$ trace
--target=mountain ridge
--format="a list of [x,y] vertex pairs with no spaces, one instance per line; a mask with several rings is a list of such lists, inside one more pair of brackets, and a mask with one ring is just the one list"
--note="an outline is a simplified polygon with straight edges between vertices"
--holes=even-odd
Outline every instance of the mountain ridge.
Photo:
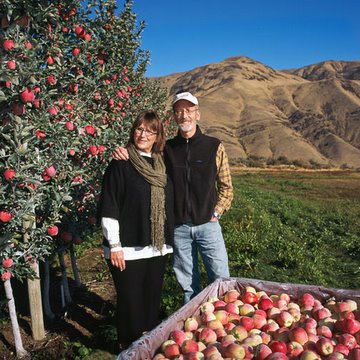
[[180,90],[189,91],[199,98],[201,114],[200,127],[208,134],[218,137],[224,143],[231,162],[240,162],[250,158],[262,158],[270,162],[280,159],[306,164],[315,163],[324,166],[342,166],[360,168],[360,61],[336,61],[330,60],[296,69],[275,70],[268,66],[245,56],[234,56],[217,63],[208,64],[185,72],[176,73],[155,78],[169,91],[170,98]]

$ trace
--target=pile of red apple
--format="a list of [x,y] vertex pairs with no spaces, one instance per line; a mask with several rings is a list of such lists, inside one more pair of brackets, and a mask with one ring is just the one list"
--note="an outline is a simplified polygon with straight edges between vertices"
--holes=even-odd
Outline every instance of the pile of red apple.
[[309,293],[304,293],[295,301],[286,293],[269,295],[263,291],[257,291],[252,287],[247,287],[242,294],[234,289],[230,290],[220,299],[211,299],[201,304],[199,313],[185,320],[183,329],[171,331],[168,340],[164,341],[153,360],[166,359],[177,359],[181,360],[204,359],[209,360],[232,359],[279,360],[293,359],[304,360],[327,359],[331,360],[340,359],[360,360],[360,312],[355,301],[350,299],[338,301],[330,299],[323,303]]

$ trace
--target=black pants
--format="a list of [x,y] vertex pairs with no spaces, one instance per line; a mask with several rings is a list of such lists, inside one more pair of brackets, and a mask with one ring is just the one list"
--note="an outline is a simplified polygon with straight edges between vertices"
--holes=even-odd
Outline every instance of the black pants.
[[162,287],[166,264],[167,256],[160,256],[152,258],[126,261],[126,269],[122,272],[117,268],[113,266],[109,260],[107,261],[115,286],[117,294],[116,320],[118,340],[119,343],[130,343],[139,338],[144,331],[148,331],[154,328],[158,323]]

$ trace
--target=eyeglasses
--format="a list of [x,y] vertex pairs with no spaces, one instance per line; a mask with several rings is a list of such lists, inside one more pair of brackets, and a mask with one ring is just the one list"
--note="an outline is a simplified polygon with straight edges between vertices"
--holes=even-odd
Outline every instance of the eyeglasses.
[[144,133],[146,137],[147,136],[152,136],[157,135],[157,133],[143,128],[141,127],[137,128],[136,127],[135,131],[138,135],[142,135],[142,133]]
[[199,110],[198,109],[198,108],[193,109],[191,108],[185,108],[183,109],[174,111],[175,116],[180,117],[178,116],[186,115],[190,115]]

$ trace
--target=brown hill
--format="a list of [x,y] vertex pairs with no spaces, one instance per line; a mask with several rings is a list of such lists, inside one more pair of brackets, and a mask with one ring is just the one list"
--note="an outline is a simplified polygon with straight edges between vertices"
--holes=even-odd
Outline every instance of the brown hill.
[[163,85],[169,89],[169,94],[173,95],[180,90],[190,91],[199,98],[201,109],[201,127],[207,133],[221,139],[224,143],[230,158],[234,160],[256,157],[272,160],[283,159],[305,163],[313,162],[324,165],[360,167],[360,61],[347,62],[343,61],[329,61],[297,69],[277,71],[261,63],[246,57],[232,57],[221,62],[199,67],[187,72],[173,74],[158,78]]

